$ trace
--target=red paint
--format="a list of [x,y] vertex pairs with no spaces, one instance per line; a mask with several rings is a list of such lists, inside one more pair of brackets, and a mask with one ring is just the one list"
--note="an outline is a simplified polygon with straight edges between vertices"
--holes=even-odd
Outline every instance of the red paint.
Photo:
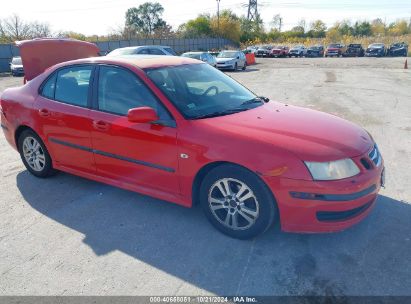
[[276,47],[278,48],[273,48],[270,52],[270,56],[273,57],[283,57],[288,56],[289,50],[289,48],[287,47]]
[[[192,206],[193,182],[198,172],[207,165],[216,162],[231,162],[247,168],[259,175],[272,192],[278,204],[282,229],[286,231],[307,232],[326,232],[344,229],[363,219],[372,208],[352,219],[331,223],[318,222],[315,216],[317,211],[342,211],[355,208],[375,199],[380,186],[380,176],[383,165],[368,171],[360,164],[360,158],[365,156],[373,145],[372,139],[362,128],[335,116],[303,108],[272,102],[248,111],[226,116],[197,120],[185,120],[173,105],[146,76],[142,68],[187,64],[202,64],[194,60],[178,57],[164,56],[150,59],[136,59],[94,58],[61,63],[40,74],[22,87],[7,89],[1,97],[1,122],[7,141],[16,149],[14,135],[19,126],[31,127],[42,139],[50,152],[55,168],[70,173],[173,202],[188,207]],[[128,117],[111,114],[64,104],[38,96],[38,88],[51,72],[58,68],[72,63],[113,64],[127,68],[140,77],[175,118],[176,128],[129,121]],[[313,181],[303,161],[328,161],[351,157],[362,171],[357,176],[338,181]],[[349,194],[363,190],[374,183],[378,187],[373,193],[356,200],[340,202],[295,199],[288,195],[290,191],[330,194]],[[63,146],[53,142],[51,137],[91,149],[172,169],[168,171],[78,149]],[[187,154],[189,158],[181,158],[180,154]]]

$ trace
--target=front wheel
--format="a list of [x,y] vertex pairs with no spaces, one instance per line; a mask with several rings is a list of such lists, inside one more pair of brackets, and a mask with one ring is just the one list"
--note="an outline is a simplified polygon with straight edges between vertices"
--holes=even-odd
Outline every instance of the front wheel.
[[29,172],[34,175],[38,177],[43,178],[53,175],[55,171],[52,166],[52,161],[47,149],[44,144],[40,138],[37,134],[30,130],[24,130],[18,139],[18,149],[23,163]]
[[242,66],[242,69],[243,71],[246,70],[247,64],[245,61],[243,68]]
[[241,239],[250,239],[266,231],[273,223],[277,210],[275,201],[270,191],[260,178],[253,173],[243,168],[233,165],[222,165],[213,169],[207,174],[202,183],[200,189],[200,203],[208,220],[221,232],[231,237]]

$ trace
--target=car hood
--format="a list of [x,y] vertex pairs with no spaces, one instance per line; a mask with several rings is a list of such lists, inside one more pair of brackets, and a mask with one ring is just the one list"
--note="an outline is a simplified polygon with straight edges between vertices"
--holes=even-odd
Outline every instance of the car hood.
[[20,53],[25,71],[25,76],[27,80],[31,80],[53,65],[67,61],[91,57],[97,57],[100,49],[94,44],[73,39],[32,39],[34,40],[17,41],[16,44],[19,47]]
[[217,62],[217,63],[230,61],[236,59],[234,58],[216,58]]
[[355,124],[333,115],[305,108],[273,102],[253,109],[235,114],[208,119],[199,120],[200,123],[208,124],[207,128],[214,128],[219,133],[223,132],[231,138],[242,137],[245,142],[250,139],[281,147],[305,161],[318,161],[335,160],[362,155],[372,147],[373,141],[365,130]]

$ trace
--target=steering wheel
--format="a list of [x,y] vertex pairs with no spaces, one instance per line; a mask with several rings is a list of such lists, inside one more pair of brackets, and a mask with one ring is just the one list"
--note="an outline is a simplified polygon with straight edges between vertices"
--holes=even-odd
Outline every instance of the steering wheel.
[[202,95],[203,96],[209,95],[207,94],[213,90],[215,90],[215,94],[213,95],[217,95],[219,94],[219,90],[217,86],[212,86],[208,88]]

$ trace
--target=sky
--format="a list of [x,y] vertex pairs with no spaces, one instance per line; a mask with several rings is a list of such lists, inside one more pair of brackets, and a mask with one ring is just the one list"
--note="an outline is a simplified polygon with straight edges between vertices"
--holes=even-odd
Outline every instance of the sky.
[[[68,1],[54,0],[1,0],[0,9],[0,19],[6,18],[15,13],[26,21],[36,21],[45,22],[50,25],[53,32],[64,31],[74,31],[89,35],[104,35],[124,25],[125,13],[128,8],[138,6],[148,0],[72,0]],[[274,15],[279,14],[283,17],[284,30],[290,29],[298,23],[300,19],[305,19],[307,24],[314,20],[321,19],[329,26],[340,20],[346,19],[355,20],[371,20],[379,17],[389,23],[398,19],[404,18],[410,21],[411,15],[411,0],[258,0],[259,6],[259,12],[265,22],[267,28]],[[216,14],[217,0],[157,0],[165,9],[163,19],[175,28],[179,25],[195,17],[201,13]],[[246,15],[247,11],[246,5],[249,0],[221,0],[220,9],[230,9],[239,15]]]

